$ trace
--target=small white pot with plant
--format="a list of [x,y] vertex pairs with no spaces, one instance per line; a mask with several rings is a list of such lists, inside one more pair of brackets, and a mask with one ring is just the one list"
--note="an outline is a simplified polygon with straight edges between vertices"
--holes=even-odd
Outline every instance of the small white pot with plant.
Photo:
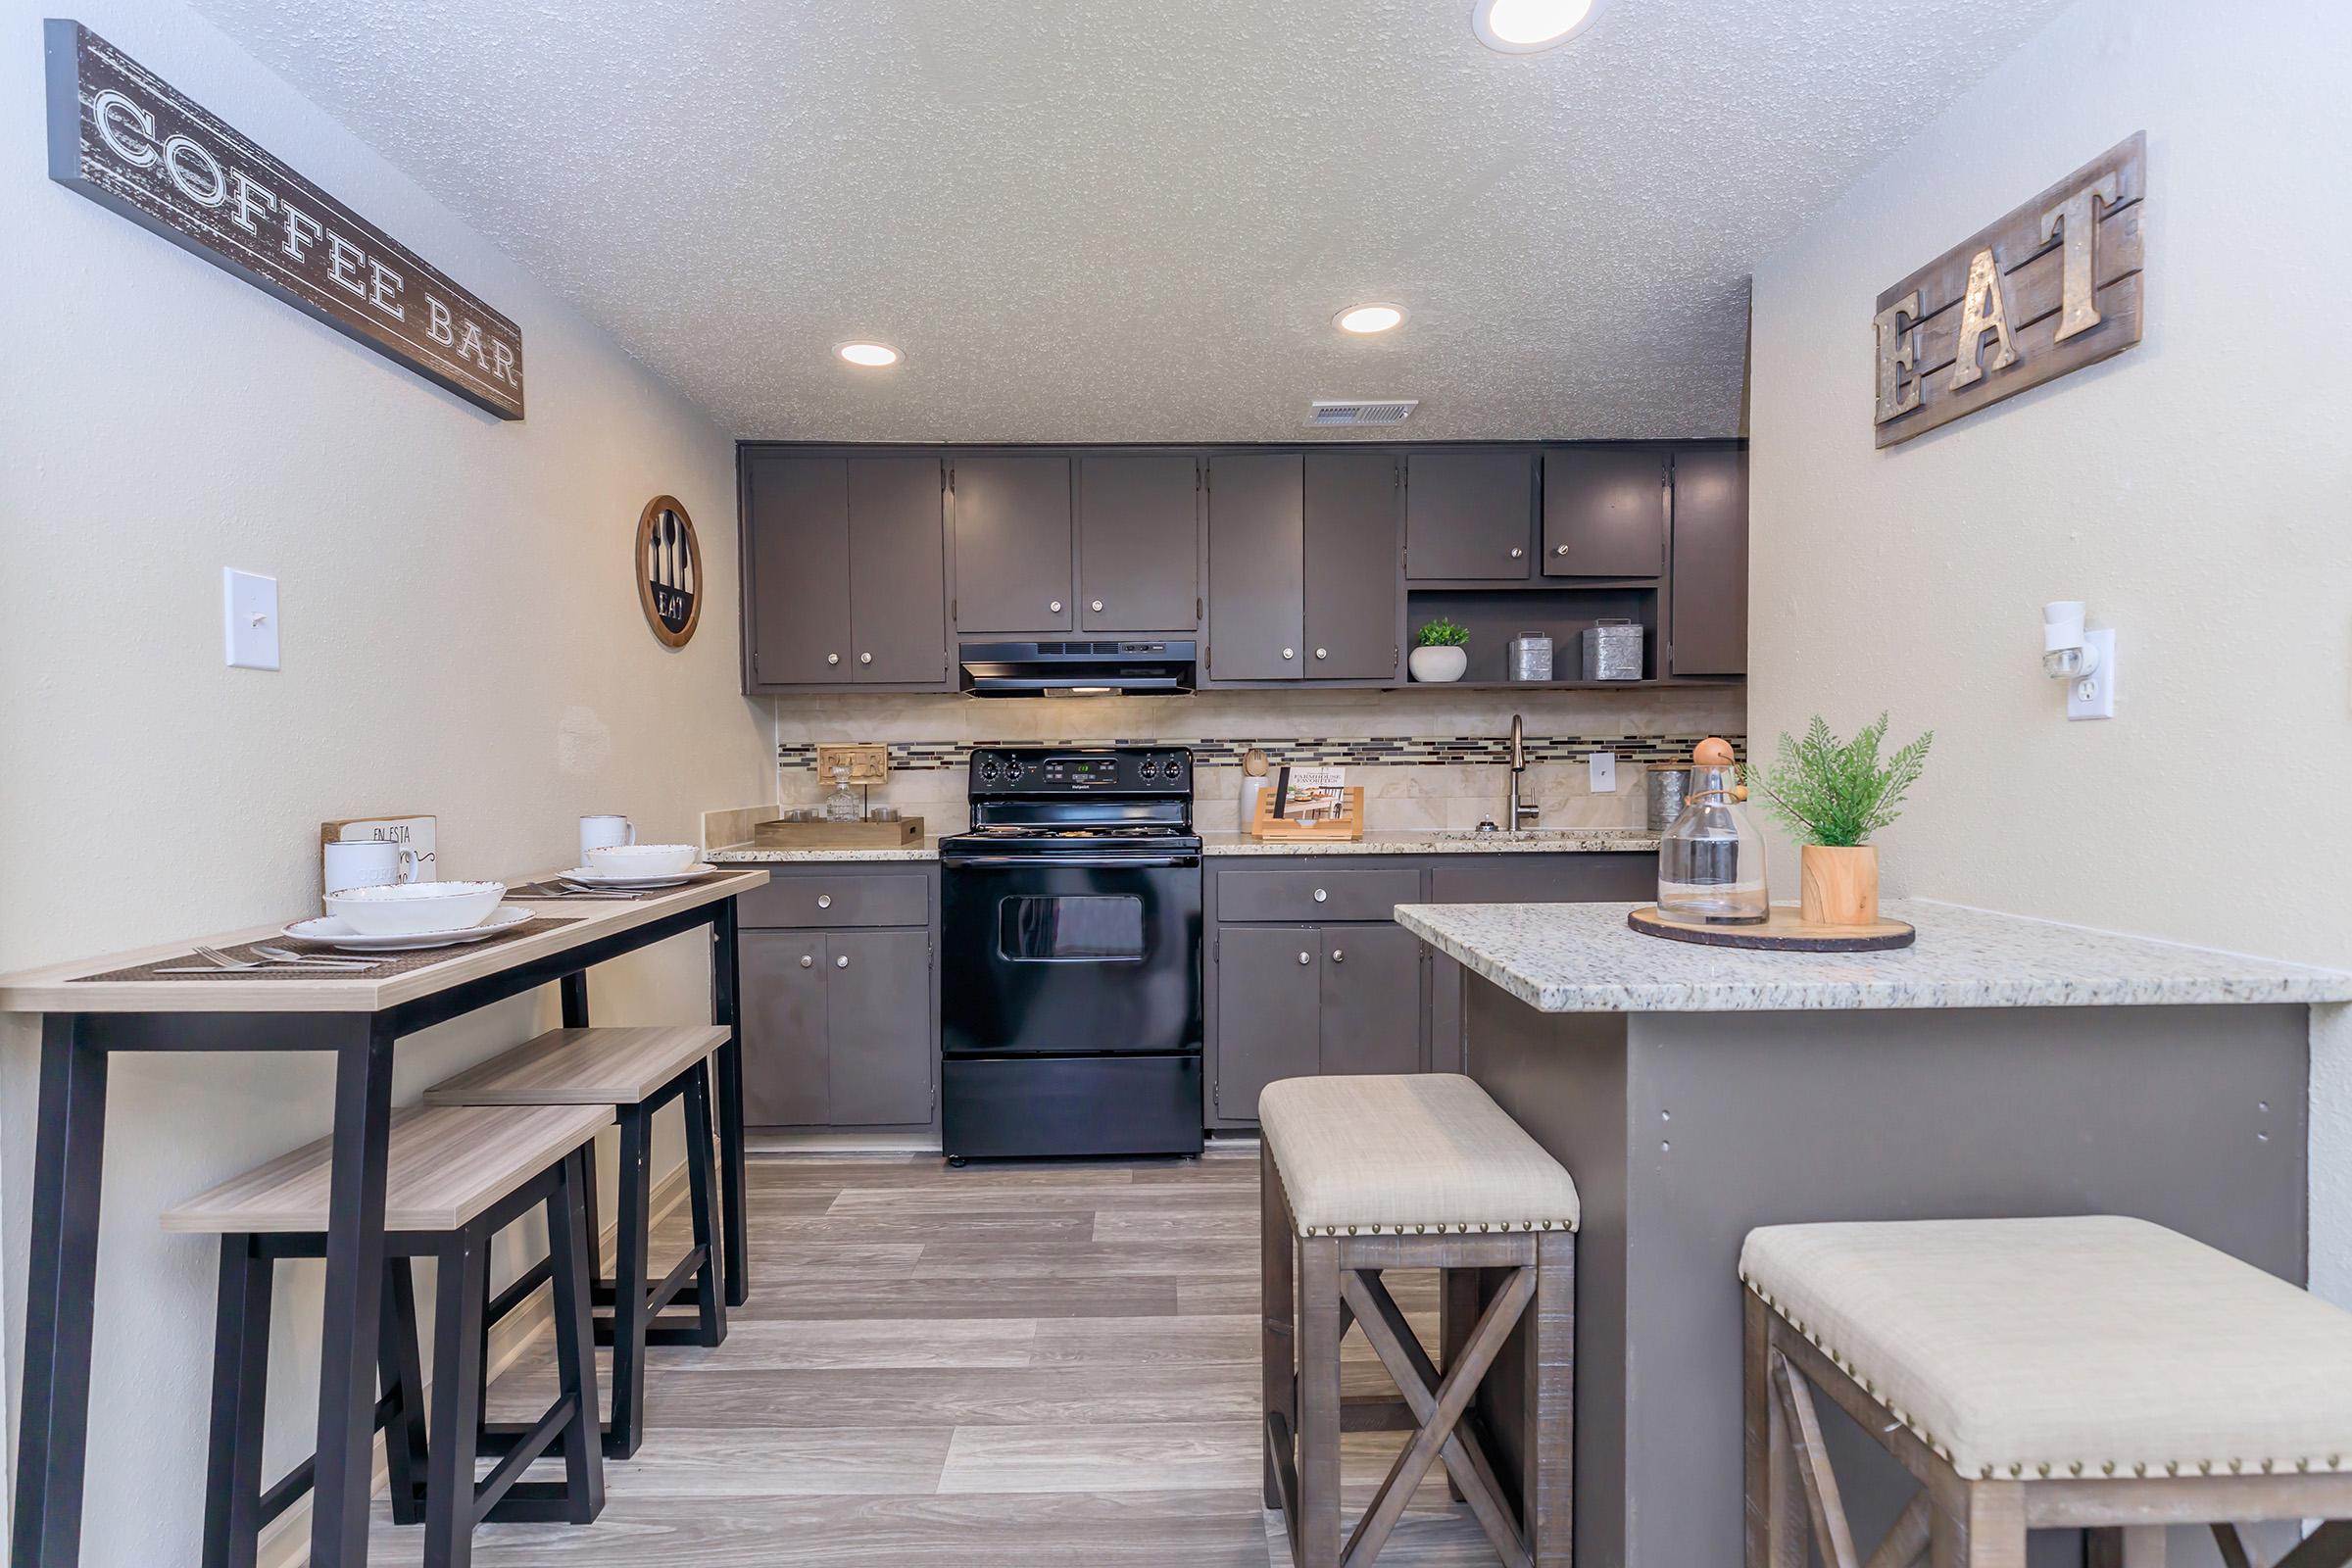
[[1467,668],[1466,645],[1469,635],[1467,629],[1443,616],[1424,625],[1416,635],[1415,644],[1408,657],[1408,665],[1413,681],[1426,683],[1458,682]]
[[1878,917],[1879,871],[1876,846],[1866,841],[1897,819],[1899,806],[1923,772],[1934,735],[1927,732],[1881,762],[1880,752],[1889,721],[1884,712],[1849,741],[1838,742],[1819,715],[1815,717],[1801,742],[1782,733],[1775,764],[1768,770],[1749,767],[1746,780],[1752,794],[1800,840],[1800,915],[1808,923],[1843,926],[1876,924]]

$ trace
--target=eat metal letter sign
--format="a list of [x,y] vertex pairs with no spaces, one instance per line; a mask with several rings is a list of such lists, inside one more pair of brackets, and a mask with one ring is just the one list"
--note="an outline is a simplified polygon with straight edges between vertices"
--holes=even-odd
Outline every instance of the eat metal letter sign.
[[2143,324],[2142,247],[2145,206],[2145,132],[2139,132],[1879,296],[1875,320],[1877,446],[1886,448],[2138,344]]

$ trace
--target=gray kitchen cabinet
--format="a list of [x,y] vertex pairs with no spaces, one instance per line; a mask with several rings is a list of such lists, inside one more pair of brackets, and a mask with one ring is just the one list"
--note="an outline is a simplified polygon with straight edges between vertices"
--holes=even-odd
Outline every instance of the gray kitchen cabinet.
[[1067,632],[1074,626],[1073,547],[1070,461],[1062,456],[956,456],[951,466],[951,497],[956,546],[955,623],[961,633]]
[[1216,1016],[1219,1057],[1213,1089],[1215,1115],[1224,1120],[1255,1121],[1259,1094],[1267,1084],[1285,1078],[1315,1075],[1319,1069],[1323,934],[1320,928],[1233,926],[1218,931]]
[[1220,681],[1266,681],[1298,679],[1303,636],[1303,576],[1302,456],[1295,454],[1218,455],[1210,460],[1208,470],[1208,677]]
[[1398,578],[1402,511],[1401,459],[1379,452],[1310,452],[1302,458],[1303,605],[1300,678],[1395,680],[1402,675],[1402,601]]
[[1190,455],[1083,456],[1076,463],[1079,580],[1078,626],[1086,632],[1141,632],[1194,630],[1200,622],[1200,460]]
[[812,686],[944,687],[949,677],[946,632],[946,561],[938,457],[802,457],[755,454],[744,463],[742,560],[746,619],[744,687],[755,692]]
[[1529,578],[1536,526],[1536,465],[1533,453],[1520,450],[1490,452],[1414,452],[1406,460],[1404,563],[1407,581],[1525,581]]
[[1672,459],[1672,561],[1668,615],[1668,673],[1675,675],[1743,675],[1747,643],[1748,496],[1746,452],[1729,444],[1679,448]]
[[826,1125],[829,1121],[830,1051],[826,1027],[827,951],[823,933],[743,930],[738,939],[746,1120],[753,1125]]
[[829,1107],[827,1121],[832,1126],[873,1126],[921,1122],[932,1113],[931,1089],[936,1053],[929,1027],[930,938],[924,930],[835,931],[826,936],[830,965],[826,981]]
[[1647,446],[1597,444],[1550,448],[1544,453],[1543,573],[1546,576],[1655,578],[1665,570],[1668,460],[1661,449]]
[[1328,926],[1323,931],[1318,1071],[1322,1073],[1408,1073],[1422,1070],[1422,946],[1415,936],[1393,923],[1356,926]]

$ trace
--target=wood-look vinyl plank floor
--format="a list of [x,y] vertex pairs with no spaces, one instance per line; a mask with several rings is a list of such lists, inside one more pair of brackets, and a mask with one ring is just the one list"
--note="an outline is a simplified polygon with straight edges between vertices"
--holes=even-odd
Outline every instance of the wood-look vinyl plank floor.
[[[752,1297],[718,1348],[656,1348],[648,1372],[646,1443],[635,1459],[607,1465],[609,1504],[594,1526],[490,1525],[476,1536],[479,1568],[565,1568],[658,1562],[683,1568],[1291,1568],[1280,1518],[1260,1506],[1256,1152],[1252,1146],[1184,1162],[945,1166],[937,1157],[762,1156],[751,1168]],[[1475,1523],[1434,1473],[1417,1491],[1381,1559],[1384,1568],[1445,1568],[1494,1561]],[[1357,1433],[1343,1442],[1344,1501],[1350,1517],[1369,1502],[1404,1437]],[[542,1339],[491,1390],[494,1416],[535,1415],[553,1394],[552,1353]],[[1434,1276],[1395,1273],[1388,1284],[1423,1340],[1435,1340]],[[1359,1332],[1343,1344],[1343,1385],[1351,1395],[1393,1392]],[[403,1566],[418,1561],[417,1531],[393,1527],[379,1505],[370,1561]],[[682,1211],[658,1222],[653,1255],[667,1258],[686,1245]]]

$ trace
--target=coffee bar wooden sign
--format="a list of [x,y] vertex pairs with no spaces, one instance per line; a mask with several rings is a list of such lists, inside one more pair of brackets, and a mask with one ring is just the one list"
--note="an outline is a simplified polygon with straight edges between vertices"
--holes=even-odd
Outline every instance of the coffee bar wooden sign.
[[1876,330],[1876,418],[1878,448],[1895,445],[2014,395],[2118,354],[2141,341],[2143,322],[2142,242],[2145,207],[2145,133],[2140,131],[1877,297]]
[[506,419],[524,416],[522,338],[515,324],[74,20],[50,20],[45,24],[50,177],[213,263]]

